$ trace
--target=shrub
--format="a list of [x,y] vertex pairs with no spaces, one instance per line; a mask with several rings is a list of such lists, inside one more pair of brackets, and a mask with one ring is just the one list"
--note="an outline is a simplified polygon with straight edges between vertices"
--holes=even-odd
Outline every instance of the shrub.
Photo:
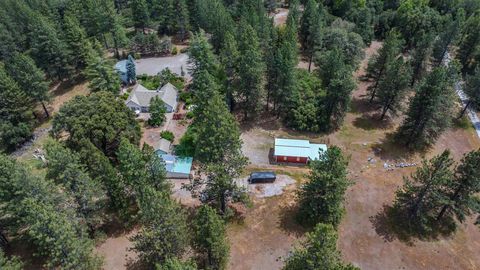
[[197,135],[195,130],[191,127],[189,127],[186,132],[180,140],[180,144],[179,145],[175,147],[175,154],[182,157],[189,156],[193,156],[195,153],[195,146],[197,138]]
[[167,140],[171,142],[173,142],[175,137],[173,133],[170,131],[165,130],[160,133],[160,137]]
[[172,50],[172,54],[175,55],[178,53],[178,50],[176,46],[174,46]]
[[185,106],[186,104],[187,106],[192,104],[193,94],[190,92],[181,92],[179,95],[179,99],[184,102],[185,102]]

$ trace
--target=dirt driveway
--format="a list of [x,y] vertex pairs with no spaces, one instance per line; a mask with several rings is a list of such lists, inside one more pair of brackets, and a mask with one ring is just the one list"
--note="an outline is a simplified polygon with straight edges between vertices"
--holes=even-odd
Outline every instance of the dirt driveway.
[[135,60],[137,69],[136,71],[138,75],[145,74],[152,76],[156,75],[164,69],[168,67],[170,70],[180,76],[182,68],[185,73],[185,76],[188,81],[192,77],[188,73],[188,66],[189,68],[188,59],[188,55],[185,53],[181,53],[173,56],[161,57],[144,58]]

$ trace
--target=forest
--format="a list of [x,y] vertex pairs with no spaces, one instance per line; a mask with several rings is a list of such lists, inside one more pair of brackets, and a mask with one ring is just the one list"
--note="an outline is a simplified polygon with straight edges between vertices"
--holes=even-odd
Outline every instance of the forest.
[[[369,82],[366,105],[377,113],[375,121],[401,121],[391,138],[396,146],[413,153],[427,152],[455,122],[480,106],[480,0],[80,0],[2,0],[0,6],[0,267],[6,270],[24,269],[32,263],[11,251],[11,243],[19,243],[32,253],[43,269],[102,269],[104,259],[95,252],[95,247],[106,236],[106,228],[114,224],[139,230],[130,240],[143,268],[161,270],[228,269],[230,253],[227,228],[237,217],[232,205],[252,206],[248,192],[234,181],[244,175],[249,162],[242,149],[241,134],[245,125],[255,125],[264,118],[273,117],[291,131],[329,135],[341,129],[352,106],[352,95],[359,83],[355,76],[365,56],[364,49],[376,41],[382,41],[382,47],[370,58],[363,81]],[[114,67],[116,60],[177,54],[177,44],[185,46],[189,57],[188,73],[192,76],[184,92],[193,105],[190,122],[176,149],[177,154],[195,157],[198,175],[185,187],[201,204],[192,210],[173,198],[171,182],[167,179],[163,161],[148,144],[141,144],[143,126],[136,119],[135,113],[126,107],[120,93],[122,83]],[[468,152],[456,164],[449,149],[429,159],[425,159],[397,190],[389,215],[397,221],[395,230],[420,238],[445,230],[453,231],[470,216],[479,212],[480,170],[480,150]],[[353,184],[348,173],[349,159],[345,149],[333,145],[308,166],[307,180],[297,189],[295,221],[308,231],[283,262],[283,269],[361,269],[344,260],[337,246],[338,228],[345,214],[345,193]],[[43,147],[47,163],[33,169],[10,155],[35,137],[34,130],[44,123],[51,123],[48,140]],[[89,95],[74,97],[53,114],[47,109],[54,99],[51,89],[56,84],[73,84],[88,81]],[[160,126],[165,122],[163,105],[158,103],[149,125]],[[459,110],[455,87],[461,81],[469,102]],[[285,24],[274,24],[275,11],[280,8],[289,9]],[[129,69],[132,84],[141,76]],[[174,76],[164,78],[160,80],[179,80]]]

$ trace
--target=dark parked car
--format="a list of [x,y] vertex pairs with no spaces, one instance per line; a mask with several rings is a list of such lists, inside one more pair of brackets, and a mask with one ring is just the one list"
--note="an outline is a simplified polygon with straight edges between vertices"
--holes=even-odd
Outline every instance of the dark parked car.
[[259,183],[273,183],[276,179],[276,174],[273,172],[252,172],[250,176],[248,180],[248,181],[250,184]]

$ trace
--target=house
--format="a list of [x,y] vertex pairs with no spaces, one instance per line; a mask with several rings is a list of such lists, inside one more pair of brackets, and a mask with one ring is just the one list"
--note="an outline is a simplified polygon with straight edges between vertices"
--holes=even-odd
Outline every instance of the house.
[[127,69],[127,64],[128,60],[122,60],[118,62],[117,62],[114,68],[117,72],[122,82],[122,83],[126,84],[130,83],[128,82]]
[[164,161],[165,163],[165,167],[167,174],[167,178],[180,179],[185,179],[190,178],[190,175],[193,159],[192,157],[180,157],[168,154],[162,154],[164,155],[160,155]]
[[161,138],[155,146],[154,149],[156,153],[161,155],[168,154],[171,152],[171,143],[170,141],[163,138]]
[[276,162],[307,164],[310,160],[314,160],[319,159],[319,155],[320,151],[326,151],[328,147],[324,144],[313,144],[306,140],[286,139],[276,138],[275,141],[274,152],[273,156]]
[[151,99],[157,96],[165,103],[167,113],[175,112],[177,105],[177,100],[178,92],[177,88],[170,83],[168,83],[159,89],[155,90],[148,90],[143,86],[139,84],[135,85],[128,98],[126,101],[126,104],[131,110],[140,112],[145,113],[149,112],[150,103]]

